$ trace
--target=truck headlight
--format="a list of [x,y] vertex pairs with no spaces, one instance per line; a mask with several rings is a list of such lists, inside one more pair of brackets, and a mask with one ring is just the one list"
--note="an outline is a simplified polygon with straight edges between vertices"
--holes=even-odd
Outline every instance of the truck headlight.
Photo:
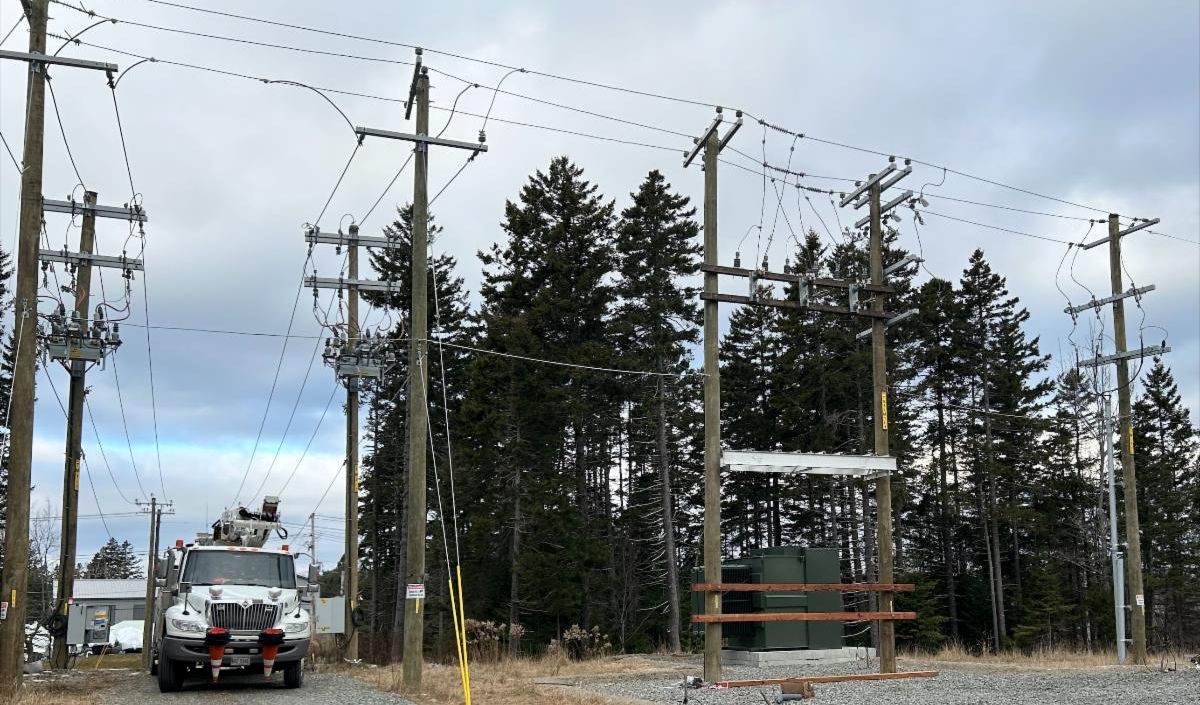
[[284,624],[284,630],[286,633],[293,634],[302,633],[307,631],[309,626],[308,622],[293,622]]
[[170,619],[171,625],[175,630],[183,632],[205,633],[206,629],[204,624],[197,621],[177,619]]

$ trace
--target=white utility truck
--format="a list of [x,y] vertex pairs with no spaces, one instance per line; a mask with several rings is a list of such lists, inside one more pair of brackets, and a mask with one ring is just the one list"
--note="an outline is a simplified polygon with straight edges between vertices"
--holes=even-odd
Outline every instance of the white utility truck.
[[204,675],[217,683],[222,670],[261,672],[268,681],[276,670],[282,671],[284,686],[295,689],[303,684],[304,662],[312,633],[308,594],[317,591],[315,568],[310,568],[308,580],[298,585],[293,556],[285,543],[280,550],[263,548],[273,534],[286,541],[286,533],[279,521],[277,497],[266,497],[260,512],[240,508],[225,511],[209,533],[199,534],[195,543],[187,544],[180,540],[160,558],[156,574],[158,587],[153,618],[151,668],[163,692],[179,691],[189,675]]

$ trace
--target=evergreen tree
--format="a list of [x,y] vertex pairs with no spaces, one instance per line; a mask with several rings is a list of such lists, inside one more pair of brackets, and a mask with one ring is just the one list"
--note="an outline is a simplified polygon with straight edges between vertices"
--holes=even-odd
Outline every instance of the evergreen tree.
[[[480,315],[482,347],[513,357],[479,355],[470,362],[470,397],[464,407],[474,437],[465,449],[473,471],[465,522],[474,528],[471,551],[485,584],[508,584],[507,621],[518,622],[530,615],[530,633],[548,637],[563,622],[591,626],[593,606],[607,595],[595,589],[610,558],[600,520],[610,508],[607,448],[616,425],[618,392],[611,375],[523,360],[536,357],[589,367],[612,367],[612,341],[608,318],[614,294],[609,279],[614,263],[613,238],[614,205],[597,195],[597,187],[583,179],[583,171],[564,157],[553,159],[547,172],[537,172],[522,189],[517,202],[507,202],[503,228],[507,240],[479,256],[485,266]],[[498,545],[508,546],[507,566],[495,560]],[[496,599],[482,611],[499,616],[502,603]],[[538,612],[532,611],[527,595],[537,595]]]
[[1200,554],[1200,534],[1196,531],[1200,520],[1195,503],[1200,482],[1197,470],[1197,434],[1172,374],[1160,358],[1156,358],[1144,385],[1144,391],[1133,406],[1133,425],[1135,457],[1138,479],[1138,507],[1141,520],[1143,570],[1145,574],[1145,606],[1151,643],[1163,648],[1182,648],[1195,641],[1196,626],[1200,624],[1200,578],[1196,556]]
[[[632,197],[632,205],[622,211],[615,242],[619,279],[614,290],[619,300],[613,323],[617,348],[628,366],[660,372],[652,387],[635,377],[622,392],[631,403],[629,414],[645,419],[636,438],[654,449],[659,505],[659,519],[666,588],[668,645],[674,653],[681,651],[681,607],[672,476],[680,476],[680,424],[668,420],[680,418],[686,399],[679,394],[688,388],[665,379],[663,375],[684,373],[692,359],[686,346],[697,342],[700,313],[695,301],[696,288],[681,286],[678,279],[698,273],[700,246],[694,241],[699,229],[687,197],[676,195],[659,171],[651,171]],[[644,561],[649,564],[651,556],[644,552]]]
[[129,579],[145,577],[142,570],[141,561],[128,541],[119,542],[114,538],[110,537],[108,541],[92,556],[84,570],[83,578],[92,579]]

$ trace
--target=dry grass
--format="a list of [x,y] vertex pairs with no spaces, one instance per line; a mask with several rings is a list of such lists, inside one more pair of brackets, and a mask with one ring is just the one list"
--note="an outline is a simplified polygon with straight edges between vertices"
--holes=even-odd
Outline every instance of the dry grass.
[[931,653],[927,652],[914,654],[913,658],[940,662],[978,665],[1013,666],[1035,669],[1060,670],[1095,668],[1112,665],[1116,662],[1115,652],[1109,650],[1087,651],[1060,649],[1039,649],[1028,653],[1016,651],[1007,651],[996,654],[989,653],[977,654],[957,645],[951,645]]
[[[570,686],[574,681],[611,675],[643,675],[682,672],[681,667],[673,667],[662,662],[634,656],[621,656],[574,662],[559,655],[533,659],[524,658],[493,663],[471,663],[472,700],[481,704],[494,705],[609,705],[632,702],[598,694],[583,692]],[[419,705],[448,705],[462,702],[462,689],[458,668],[452,665],[427,664],[423,676],[423,690],[419,693],[404,692],[400,666],[361,672],[361,677],[382,689],[403,694]]]
[[86,671],[104,669],[133,669],[137,670],[142,668],[142,654],[137,653],[129,654],[108,654],[77,659],[75,666],[76,670]]

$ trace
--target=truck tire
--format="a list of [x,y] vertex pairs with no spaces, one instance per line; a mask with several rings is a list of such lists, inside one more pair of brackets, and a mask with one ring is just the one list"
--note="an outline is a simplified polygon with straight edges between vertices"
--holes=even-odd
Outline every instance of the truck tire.
[[290,689],[294,689],[302,687],[304,679],[303,660],[288,663],[283,669],[284,677],[284,687]]
[[182,662],[176,661],[163,657],[159,663],[157,675],[160,692],[178,692],[182,689],[186,673],[186,664]]

